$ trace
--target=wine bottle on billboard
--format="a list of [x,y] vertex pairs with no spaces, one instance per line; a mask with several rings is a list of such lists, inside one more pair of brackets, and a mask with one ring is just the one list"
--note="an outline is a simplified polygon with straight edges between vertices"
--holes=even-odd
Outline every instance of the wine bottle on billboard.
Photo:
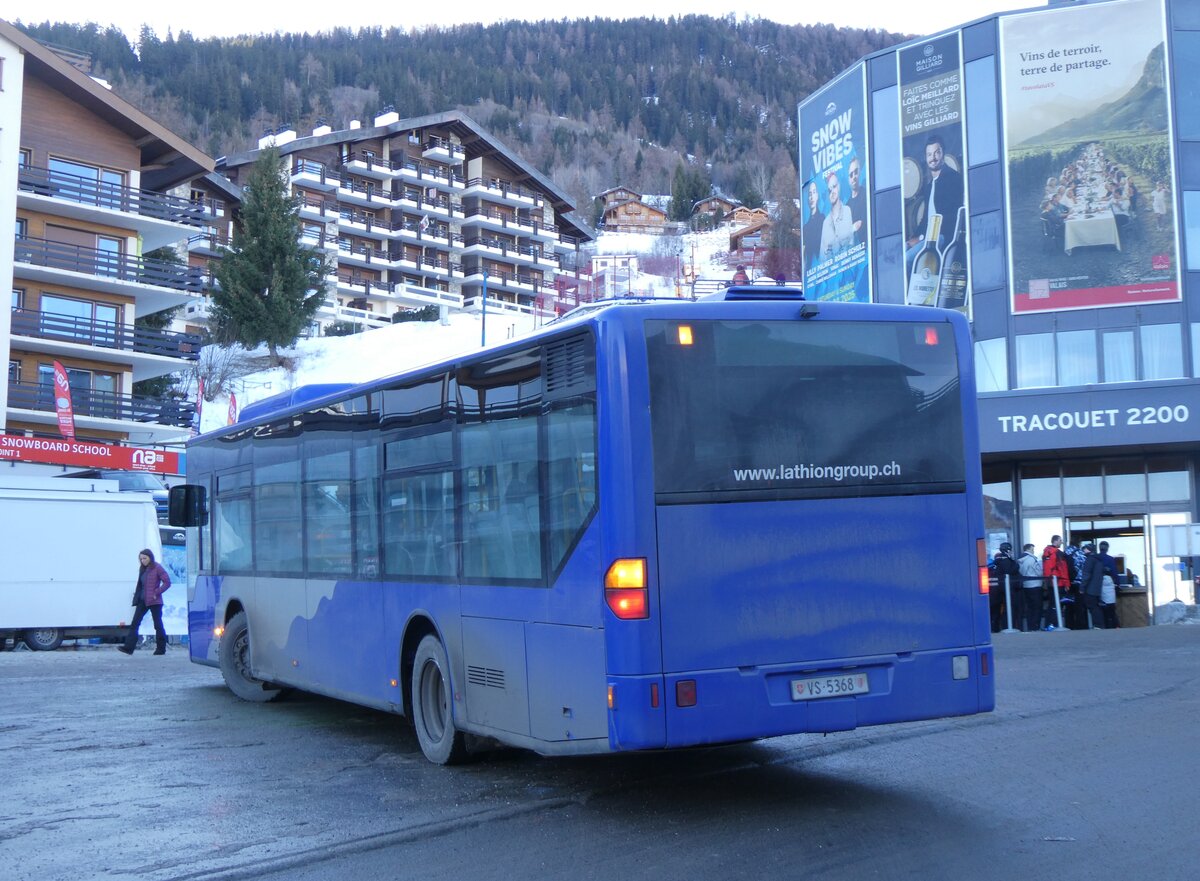
[[941,259],[936,246],[942,218],[941,214],[932,214],[929,219],[926,238],[923,246],[915,258],[907,292],[907,304],[912,305],[935,305],[941,265]]
[[960,309],[965,305],[968,276],[966,237],[966,208],[959,206],[954,236],[941,255],[941,272],[939,278],[936,301],[939,307],[954,309]]

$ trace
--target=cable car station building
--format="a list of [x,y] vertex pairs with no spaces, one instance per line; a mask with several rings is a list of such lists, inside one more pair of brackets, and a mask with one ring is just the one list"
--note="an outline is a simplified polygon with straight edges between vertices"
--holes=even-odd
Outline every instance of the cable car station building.
[[799,104],[799,155],[804,278],[808,298],[940,306],[964,311],[974,334],[989,553],[1003,541],[1044,547],[1056,533],[1067,543],[1106,540],[1123,571],[1148,588],[1150,610],[1173,600],[1195,603],[1190,559],[1171,556],[1160,527],[1197,522],[1200,415],[1200,5],[1192,0],[1095,0],[1004,12],[867,56]]

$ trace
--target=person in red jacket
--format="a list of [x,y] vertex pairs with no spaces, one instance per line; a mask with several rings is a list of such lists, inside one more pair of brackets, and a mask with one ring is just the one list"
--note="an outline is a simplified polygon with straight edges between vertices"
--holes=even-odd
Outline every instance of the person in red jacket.
[[171,581],[165,569],[155,561],[153,552],[149,549],[143,549],[138,555],[140,566],[132,604],[137,608],[123,645],[119,647],[119,651],[130,655],[134,652],[140,625],[147,611],[151,611],[156,635],[156,646],[155,655],[165,655],[167,641],[162,618],[162,595],[171,585]]
[[[1057,580],[1057,597],[1060,602],[1067,596],[1071,586],[1070,574],[1067,555],[1061,550],[1062,540],[1061,535],[1053,535],[1050,544],[1045,547],[1042,553],[1042,564],[1047,590],[1052,587],[1052,577]],[[1047,627],[1053,627],[1055,611],[1051,605],[1050,616],[1047,621]],[[1050,591],[1052,605],[1056,594]]]

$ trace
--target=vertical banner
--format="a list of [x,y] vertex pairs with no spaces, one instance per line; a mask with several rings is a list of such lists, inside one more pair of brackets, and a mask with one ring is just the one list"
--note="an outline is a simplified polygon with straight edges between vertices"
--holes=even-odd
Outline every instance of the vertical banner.
[[235,393],[230,392],[227,420],[227,425],[232,425],[236,424],[238,411]]
[[54,394],[55,406],[60,434],[68,440],[73,440],[75,436],[72,399],[68,375],[64,367],[59,361],[55,360],[53,364],[54,376]]
[[1011,297],[1013,312],[1026,313],[1173,301],[1180,299],[1174,168],[1165,57],[1165,16],[1162,0],[1116,0],[1106,3],[1001,18],[1000,24]]
[[966,167],[959,35],[956,31],[897,52],[901,114],[903,217],[906,259],[906,302],[913,305],[933,305],[965,311],[969,308],[967,211],[965,177]]
[[871,300],[869,254],[870,228],[865,69],[861,64],[810,97],[799,108],[800,147],[803,287],[807,299],[866,302]]

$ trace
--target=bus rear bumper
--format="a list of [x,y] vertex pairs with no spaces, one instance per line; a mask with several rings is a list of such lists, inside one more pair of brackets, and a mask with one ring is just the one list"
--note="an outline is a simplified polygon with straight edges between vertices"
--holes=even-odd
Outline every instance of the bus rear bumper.
[[[610,738],[613,750],[667,748],[734,742],[788,734],[845,731],[866,726],[976,714],[994,709],[994,666],[991,645],[844,660],[829,665],[821,662],[685,672],[658,677],[608,677],[618,699],[610,714]],[[798,700],[792,684],[800,680],[824,682],[866,674],[866,693]],[[654,681],[660,682],[660,707],[637,706]],[[695,704],[680,706],[690,700],[694,691]]]

